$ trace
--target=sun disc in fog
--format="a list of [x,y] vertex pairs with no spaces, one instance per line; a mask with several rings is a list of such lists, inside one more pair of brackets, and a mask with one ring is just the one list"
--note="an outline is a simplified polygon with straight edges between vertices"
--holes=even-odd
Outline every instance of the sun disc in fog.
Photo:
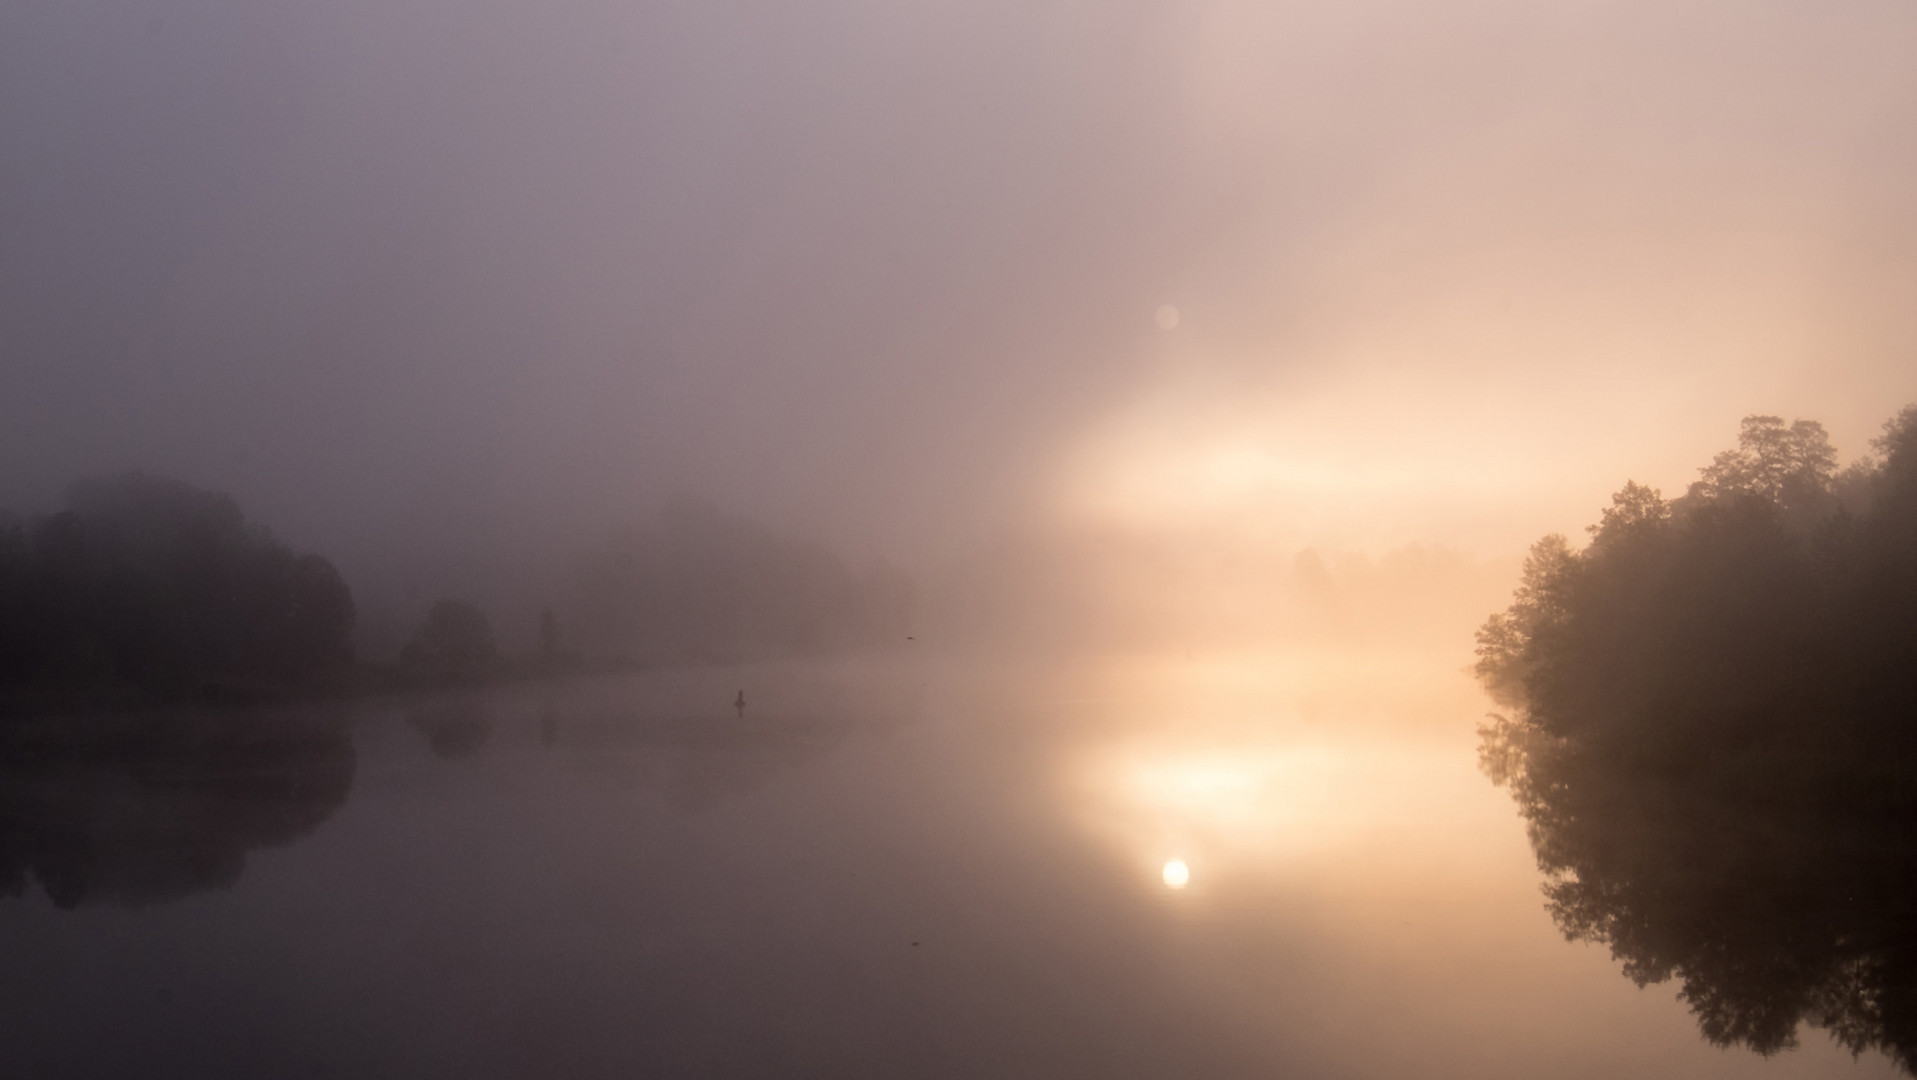
[[1162,873],[1164,883],[1171,888],[1184,888],[1190,880],[1190,873],[1187,864],[1182,860],[1175,859],[1165,863]]
[[1170,330],[1176,328],[1179,324],[1181,316],[1178,307],[1167,304],[1157,308],[1155,318],[1158,326],[1164,330]]

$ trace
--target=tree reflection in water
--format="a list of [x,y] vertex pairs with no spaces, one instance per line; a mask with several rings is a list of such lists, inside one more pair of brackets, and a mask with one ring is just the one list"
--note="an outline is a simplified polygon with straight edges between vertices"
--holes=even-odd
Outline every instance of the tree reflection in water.
[[92,903],[139,907],[178,899],[202,890],[229,887],[238,879],[250,849],[289,843],[309,833],[341,805],[353,781],[356,757],[350,740],[337,724],[278,715],[228,715],[67,718],[15,722],[0,733],[0,895],[20,895],[36,880],[56,906],[68,909]]
[[1908,1072],[1917,1070],[1917,558],[1917,409],[1905,409],[1876,444],[1885,456],[1841,473],[1818,424],[1749,417],[1739,449],[1720,455],[1685,497],[1671,502],[1634,483],[1619,493],[1583,552],[1552,536],[1535,546],[1513,605],[1480,631],[1478,675],[1510,713],[1484,729],[1483,764],[1493,780],[1510,785],[1527,820],[1554,918],[1569,938],[1606,943],[1639,985],[1677,978],[1708,1039],[1770,1053],[1792,1045],[1800,1022],[1823,1028],[1853,1052],[1881,1048]]
[[455,699],[419,706],[408,712],[407,723],[424,736],[433,754],[444,760],[462,760],[476,756],[491,736],[494,726],[490,711],[479,699]]

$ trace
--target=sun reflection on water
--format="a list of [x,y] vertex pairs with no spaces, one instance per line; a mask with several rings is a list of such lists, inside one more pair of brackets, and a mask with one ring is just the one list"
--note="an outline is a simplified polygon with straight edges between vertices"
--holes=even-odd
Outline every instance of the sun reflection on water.
[[[1084,826],[1167,890],[1193,887],[1191,866],[1205,866],[1207,892],[1248,875],[1321,878],[1427,863],[1442,849],[1454,860],[1483,842],[1501,853],[1518,834],[1502,796],[1477,772],[1473,729],[1481,706],[1409,665],[1399,670],[1303,663],[1300,657],[1247,658],[1225,669],[1175,670],[1134,664],[1113,673],[1099,737],[1081,746],[1066,761],[1070,800]],[[1455,669],[1442,674],[1463,683]]]

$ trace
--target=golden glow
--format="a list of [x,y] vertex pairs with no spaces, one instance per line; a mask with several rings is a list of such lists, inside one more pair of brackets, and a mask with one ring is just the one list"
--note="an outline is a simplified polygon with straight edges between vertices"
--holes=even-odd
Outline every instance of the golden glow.
[[1481,697],[1454,665],[1422,665],[1415,656],[1355,658],[1282,651],[1203,663],[1175,658],[1115,665],[1103,675],[1100,716],[1108,736],[1065,761],[1072,800],[1086,829],[1143,872],[1158,869],[1166,887],[1184,887],[1195,863],[1221,881],[1247,870],[1290,872],[1306,865],[1395,865],[1426,860],[1431,849],[1457,850],[1463,836],[1505,858],[1523,842],[1504,793],[1485,782],[1476,767],[1474,727],[1484,711]]
[[[1403,376],[1385,385],[1364,378],[1264,402],[1228,386],[1178,385],[1149,394],[1088,432],[1066,458],[1057,505],[1066,522],[1151,535],[1190,534],[1215,547],[1223,530],[1286,534],[1296,543],[1375,549],[1413,542],[1456,544],[1490,550],[1525,546],[1537,521],[1507,522],[1510,511],[1557,495],[1564,462],[1539,453],[1513,454],[1513,444],[1551,445],[1550,432],[1532,429],[1564,419],[1514,407],[1494,393],[1460,401],[1456,388]],[[1573,487],[1563,498],[1576,509],[1609,490],[1588,493]]]
[[1190,880],[1190,861],[1202,858],[1207,866],[1285,871],[1326,862],[1419,860],[1434,844],[1455,849],[1461,836],[1501,849],[1522,838],[1498,792],[1477,773],[1469,735],[1455,739],[1411,744],[1361,737],[1341,745],[1220,742],[1207,748],[1183,751],[1140,745],[1113,748],[1089,765],[1079,804],[1088,830],[1129,857],[1171,849],[1186,852],[1181,858],[1159,863],[1165,886],[1182,889]]

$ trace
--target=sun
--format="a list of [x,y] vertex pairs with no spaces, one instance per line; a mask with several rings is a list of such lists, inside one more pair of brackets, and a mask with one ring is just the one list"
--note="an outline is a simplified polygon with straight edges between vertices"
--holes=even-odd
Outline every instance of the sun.
[[1174,859],[1165,863],[1162,873],[1164,883],[1169,887],[1176,889],[1185,887],[1190,879],[1190,871],[1184,860]]

